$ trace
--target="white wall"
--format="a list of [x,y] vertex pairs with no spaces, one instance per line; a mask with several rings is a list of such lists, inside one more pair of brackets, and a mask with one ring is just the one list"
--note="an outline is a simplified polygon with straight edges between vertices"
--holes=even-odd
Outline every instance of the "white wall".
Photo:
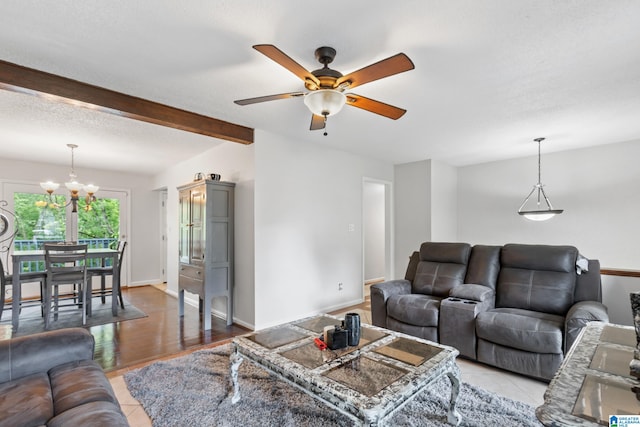
[[[564,213],[548,221],[536,222],[526,220],[516,213],[520,205],[537,180],[537,156],[459,168],[458,179],[458,236],[460,240],[476,244],[533,243],[574,245],[587,257],[599,259],[603,268],[640,270],[640,227],[637,219],[640,208],[640,140],[558,153],[542,154],[542,181],[554,207],[565,209]],[[640,280],[626,277],[603,276],[603,302],[608,305],[612,321],[630,324],[629,291],[640,291]]]
[[431,164],[429,160],[394,165],[394,185],[395,237],[394,278],[404,278],[409,258],[413,251],[418,250],[422,242],[431,240]]
[[[384,162],[367,159],[343,152],[324,148],[320,145],[288,140],[282,136],[257,130],[255,145],[255,272],[256,328],[263,328],[309,315],[342,307],[362,301],[363,284],[362,259],[362,177],[393,181],[393,165]],[[338,290],[338,282],[343,283],[343,291]],[[349,231],[349,224],[353,224],[353,231]]]
[[637,163],[640,156],[640,141],[635,141],[549,154],[542,154],[542,182],[554,207],[564,209],[564,213],[546,222],[527,221],[516,213],[520,205],[537,180],[537,156],[459,168],[459,227],[458,231],[460,240],[472,243],[501,244],[510,242],[527,243],[568,244],[576,246],[585,256],[599,259],[603,267],[633,269],[640,270],[640,227],[637,220],[640,209],[640,168]]
[[431,234],[431,241],[450,242],[457,241],[457,223],[458,219],[457,214],[458,207],[457,202],[458,183],[457,178],[457,168],[444,163],[430,160],[431,168],[431,222],[430,226]]
[[395,165],[395,178],[394,187],[396,191],[395,205],[396,231],[395,278],[402,278],[405,274],[409,258],[413,251],[419,250],[421,243],[428,241],[457,241],[457,211],[458,207],[457,196],[457,168],[444,163],[432,160],[425,160],[417,162]]
[[[154,188],[167,190],[167,290],[170,294],[177,295],[178,287],[178,186],[191,182],[196,172],[221,174],[222,181],[235,182],[235,225],[234,230],[235,238],[234,255],[235,271],[234,308],[234,321],[245,326],[252,327],[254,323],[254,196],[254,145],[247,145],[225,142],[199,155],[177,165],[154,177]],[[214,300],[213,309],[222,313],[226,312],[224,299]],[[197,305],[197,296],[186,296],[190,303]]]
[[364,222],[363,226],[364,254],[364,281],[380,279],[385,278],[385,269],[386,265],[385,260],[385,223],[386,219],[385,206],[385,185],[381,183],[364,181],[363,186],[363,218]]
[[[161,257],[158,246],[159,233],[158,195],[152,189],[152,179],[147,176],[125,173],[117,173],[92,169],[75,168],[80,181],[92,182],[100,186],[104,190],[126,190],[130,192],[130,208],[127,252],[129,272],[122,272],[129,276],[129,285],[156,283],[160,280],[161,266]],[[42,180],[55,178],[61,181],[68,177],[69,168],[65,166],[54,165],[0,158],[0,180],[7,182],[13,182],[37,185]],[[7,194],[1,194],[0,199],[4,200],[12,196]],[[100,197],[99,191],[96,197]]]

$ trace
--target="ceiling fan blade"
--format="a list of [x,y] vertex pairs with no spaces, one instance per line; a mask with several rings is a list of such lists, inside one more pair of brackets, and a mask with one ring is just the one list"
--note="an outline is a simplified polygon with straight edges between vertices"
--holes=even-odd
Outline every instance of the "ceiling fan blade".
[[311,121],[310,130],[320,130],[325,128],[325,117],[323,116],[313,114],[312,117]]
[[246,105],[275,100],[284,99],[295,97],[304,96],[304,92],[295,92],[291,93],[288,93],[272,95],[245,99],[239,100],[235,100],[234,103],[241,105]]
[[338,87],[346,82],[349,89],[386,77],[414,69],[414,64],[405,53],[400,53],[393,56],[348,74],[337,79],[334,87]]
[[403,116],[406,112],[406,110],[378,101],[351,93],[347,93],[346,96],[346,104],[371,112],[396,120]]
[[259,45],[254,45],[253,48],[268,57],[294,74],[304,81],[311,80],[316,86],[320,87],[320,82],[315,76],[279,49],[273,45],[267,44],[263,44]]

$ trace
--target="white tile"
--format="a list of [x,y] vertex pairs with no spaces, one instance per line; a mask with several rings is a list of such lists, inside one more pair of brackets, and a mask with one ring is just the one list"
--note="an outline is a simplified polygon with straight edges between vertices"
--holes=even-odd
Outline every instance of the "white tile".
[[492,392],[504,397],[523,402],[535,407],[541,405],[544,401],[543,395],[547,387],[547,383],[517,374],[502,370],[465,359],[459,358],[457,362],[460,368],[463,381]]

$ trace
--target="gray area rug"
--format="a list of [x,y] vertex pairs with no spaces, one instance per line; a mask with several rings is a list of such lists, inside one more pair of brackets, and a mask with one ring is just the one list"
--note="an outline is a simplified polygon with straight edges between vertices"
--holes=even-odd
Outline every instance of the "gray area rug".
[[[202,350],[183,357],[154,363],[143,368],[126,373],[124,377],[130,392],[143,406],[155,427],[263,426],[352,426],[352,421],[300,391],[257,367],[246,359],[239,368],[239,379],[242,398],[237,404],[232,405],[228,387],[230,345],[225,345],[209,350]],[[526,404],[505,398],[463,382],[457,406],[463,417],[462,426],[542,426],[535,417],[534,408]],[[391,426],[445,426],[451,386],[446,376],[435,383],[394,414],[387,424]]]
[[[73,327],[88,327],[147,317],[146,313],[134,306],[124,299],[125,309],[119,307],[117,316],[112,316],[111,296],[107,296],[104,305],[99,298],[92,298],[92,316],[87,318],[86,326],[82,324],[81,310],[68,307],[61,308],[57,322],[51,316],[49,330],[52,330]],[[14,337],[28,335],[45,331],[44,324],[44,319],[41,315],[40,308],[31,306],[22,310],[20,317],[18,332],[13,335]],[[2,319],[2,324],[11,324],[11,310],[3,312]]]

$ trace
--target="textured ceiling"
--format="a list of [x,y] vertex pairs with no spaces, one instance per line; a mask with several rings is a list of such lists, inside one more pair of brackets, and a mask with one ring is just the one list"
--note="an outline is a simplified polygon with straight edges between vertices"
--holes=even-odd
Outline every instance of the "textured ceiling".
[[[252,0],[241,1],[169,0],[60,1],[4,0],[0,3],[0,59],[246,126],[288,136],[302,144],[319,144],[398,163],[432,158],[458,166],[536,154],[535,137],[547,137],[542,153],[640,139],[640,1],[563,1],[559,0],[483,1],[324,1],[320,10],[317,2]],[[22,158],[66,164],[69,160],[68,142],[78,144],[77,166],[154,173],[223,141],[58,103],[42,98],[0,90],[0,158]],[[250,47],[262,43],[272,43],[308,69],[320,68],[312,53],[321,45],[333,46],[338,53],[331,67],[345,74],[402,51],[414,61],[415,70],[357,87],[356,93],[409,110],[398,122],[348,106],[328,121],[328,136],[309,131],[310,114],[299,97],[241,107],[232,100],[302,90],[302,81]]]

